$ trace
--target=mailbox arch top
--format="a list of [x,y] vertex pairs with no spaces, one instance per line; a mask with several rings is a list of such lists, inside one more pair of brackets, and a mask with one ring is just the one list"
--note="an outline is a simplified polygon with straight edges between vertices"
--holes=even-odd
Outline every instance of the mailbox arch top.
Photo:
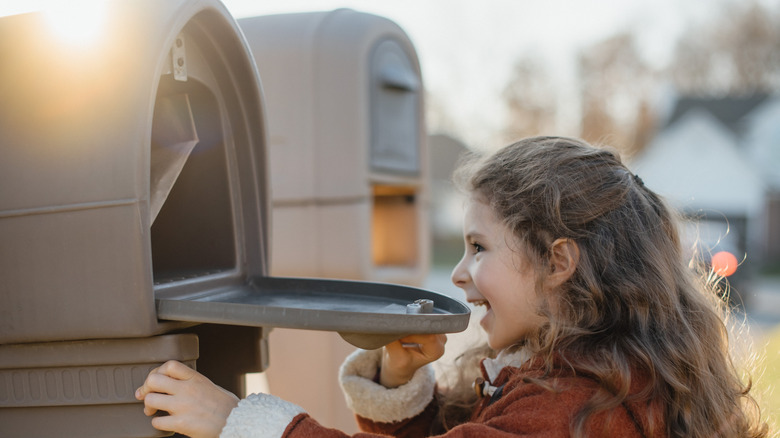
[[238,26],[219,0],[106,1],[103,31],[92,40],[77,46],[58,40],[43,11],[0,18],[0,52],[4,61],[0,67],[0,88],[5,102],[13,103],[0,107],[0,126],[3,157],[0,168],[0,216],[44,213],[77,205],[87,208],[101,202],[144,198],[148,175],[144,149],[148,148],[159,78],[170,70],[170,48],[184,27],[197,28],[223,49],[221,63],[231,64],[231,70],[245,98],[246,110],[256,122],[257,142],[263,141],[264,118],[259,80],[254,62]]

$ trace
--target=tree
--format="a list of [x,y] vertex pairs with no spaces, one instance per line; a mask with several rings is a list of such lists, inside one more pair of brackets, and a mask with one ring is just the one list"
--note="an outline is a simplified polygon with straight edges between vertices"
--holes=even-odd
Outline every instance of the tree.
[[581,137],[590,142],[609,144],[628,154],[633,153],[642,148],[653,122],[648,104],[655,90],[656,76],[654,72],[641,57],[636,47],[634,36],[629,33],[621,33],[585,48],[580,53],[578,61],[582,112]]
[[668,72],[678,90],[683,94],[704,95],[743,95],[747,94],[775,92],[780,88],[780,16],[773,16],[766,8],[753,1],[745,3],[733,3],[715,20],[692,28],[681,37],[675,50],[674,61],[671,65]]
[[553,84],[541,60],[531,56],[519,58],[515,63],[510,78],[503,91],[503,96],[508,110],[508,121],[503,134],[510,142],[525,137],[554,133],[557,105]]

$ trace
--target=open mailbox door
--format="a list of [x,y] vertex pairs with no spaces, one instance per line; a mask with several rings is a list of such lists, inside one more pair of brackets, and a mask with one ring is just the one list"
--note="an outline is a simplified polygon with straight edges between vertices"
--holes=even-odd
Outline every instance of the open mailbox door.
[[[469,310],[467,306],[444,295],[412,287],[390,284],[340,280],[258,277],[243,286],[228,288],[193,297],[157,299],[158,315],[161,319],[255,326],[264,326],[331,331],[336,331],[348,342],[362,349],[374,349],[410,334],[450,333],[462,331],[468,326]],[[419,302],[424,300],[430,303],[430,308],[421,310]]]

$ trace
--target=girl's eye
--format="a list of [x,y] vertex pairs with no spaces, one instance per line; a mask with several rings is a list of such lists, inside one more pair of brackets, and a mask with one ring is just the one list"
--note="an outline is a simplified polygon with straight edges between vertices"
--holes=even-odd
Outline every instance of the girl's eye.
[[479,253],[483,251],[484,251],[484,247],[480,245],[481,244],[475,242],[470,245],[473,247],[475,253]]

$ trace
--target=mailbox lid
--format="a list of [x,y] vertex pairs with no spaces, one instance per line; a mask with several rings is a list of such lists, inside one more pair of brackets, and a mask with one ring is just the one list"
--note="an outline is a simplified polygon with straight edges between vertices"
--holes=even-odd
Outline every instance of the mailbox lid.
[[401,41],[390,38],[378,41],[372,52],[370,62],[371,85],[370,113],[371,135],[369,159],[372,171],[415,176],[419,176],[421,171],[420,154],[420,144],[421,104],[422,80],[415,60]]
[[[159,319],[252,326],[266,326],[339,332],[347,341],[361,348],[376,348],[410,334],[431,334],[460,332],[467,328],[471,310],[460,301],[432,291],[396,284],[341,280],[297,278],[255,277],[245,285],[226,287],[203,294],[177,297],[166,296],[157,299],[157,310]],[[431,299],[434,304],[433,312],[424,314],[407,314],[407,306],[419,299]]]

